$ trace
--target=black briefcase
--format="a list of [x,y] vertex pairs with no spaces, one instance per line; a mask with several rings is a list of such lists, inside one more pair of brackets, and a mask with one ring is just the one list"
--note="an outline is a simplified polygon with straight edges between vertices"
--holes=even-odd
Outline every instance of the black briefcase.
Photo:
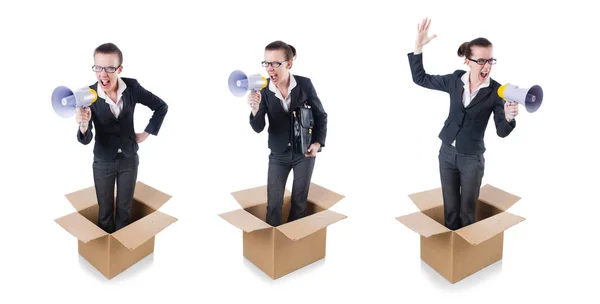
[[[302,154],[306,154],[309,147],[312,143],[312,133],[314,125],[314,121],[311,107],[305,103],[293,111],[294,129],[294,136],[297,146]],[[320,152],[321,148],[317,151]]]

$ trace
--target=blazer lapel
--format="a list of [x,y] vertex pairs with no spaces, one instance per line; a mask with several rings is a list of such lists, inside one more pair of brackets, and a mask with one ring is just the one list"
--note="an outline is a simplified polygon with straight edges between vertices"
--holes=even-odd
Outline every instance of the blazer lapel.
[[[104,98],[98,97],[97,101],[93,104],[97,104],[97,110],[101,112],[97,114],[101,115],[99,116],[108,116],[110,120],[117,121],[117,120],[111,110],[110,106],[109,106]],[[92,84],[92,89],[94,89],[97,93],[98,89],[98,83],[97,83],[93,85]],[[122,110],[121,113],[123,112]]]
[[266,100],[269,102],[267,104],[269,108],[269,110],[276,111],[284,112],[285,114],[285,111],[281,104],[281,100],[276,96],[274,92],[273,92],[269,89],[268,88],[265,92],[266,96]]
[[488,97],[491,92],[493,91],[491,87],[489,85],[488,87],[480,89],[476,96],[470,103],[466,108],[470,108],[474,106],[479,102],[484,99]]
[[301,90],[299,86],[297,85],[295,88],[294,87],[290,93],[291,95],[290,109],[290,113],[300,105],[305,100],[301,95]]
[[123,117],[124,113],[130,109],[132,105],[129,91],[127,88],[123,91],[122,96],[123,107],[119,114],[118,119],[120,119]]

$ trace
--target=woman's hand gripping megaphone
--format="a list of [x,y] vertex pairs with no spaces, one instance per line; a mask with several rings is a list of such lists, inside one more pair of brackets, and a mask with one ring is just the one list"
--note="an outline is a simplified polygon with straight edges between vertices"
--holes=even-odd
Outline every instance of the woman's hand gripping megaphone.
[[260,102],[261,102],[261,95],[260,91],[253,91],[248,94],[248,103],[252,109],[253,116],[254,115],[256,115],[258,111]]

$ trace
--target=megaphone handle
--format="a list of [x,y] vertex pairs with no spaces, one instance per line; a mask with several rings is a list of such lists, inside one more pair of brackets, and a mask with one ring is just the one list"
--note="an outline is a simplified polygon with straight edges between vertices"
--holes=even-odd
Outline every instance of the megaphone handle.
[[[509,103],[509,104],[513,104],[516,103],[516,102],[508,100],[505,101]],[[509,116],[511,119],[512,121],[514,119],[514,115],[510,114]]]
[[[83,122],[81,122],[80,121],[79,126],[82,127],[86,126],[87,123]],[[86,109],[90,107],[82,107],[82,109]]]
[[[253,109],[255,108],[255,104],[253,102],[251,105],[252,110]],[[258,92],[259,90],[252,89],[253,94],[254,92]]]

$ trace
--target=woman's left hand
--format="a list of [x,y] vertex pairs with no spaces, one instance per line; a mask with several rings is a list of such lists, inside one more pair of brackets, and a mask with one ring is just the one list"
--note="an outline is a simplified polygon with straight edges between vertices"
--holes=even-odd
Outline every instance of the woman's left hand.
[[143,142],[149,135],[149,133],[145,132],[141,133],[136,133],[136,141],[138,144]]
[[505,112],[505,116],[507,121],[510,122],[518,115],[519,103],[513,102],[505,102],[504,108]]
[[316,142],[316,143],[311,144],[307,150],[308,154],[305,154],[305,157],[315,157],[318,151],[321,146],[320,143]]

